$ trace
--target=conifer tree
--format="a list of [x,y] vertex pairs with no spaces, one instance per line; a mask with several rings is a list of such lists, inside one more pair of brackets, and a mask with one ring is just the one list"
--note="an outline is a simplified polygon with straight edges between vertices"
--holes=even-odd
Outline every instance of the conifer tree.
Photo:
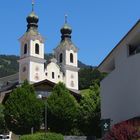
[[54,89],[51,95],[48,99],[47,101],[48,109],[48,124],[51,131],[57,132],[65,134],[69,134],[74,127],[74,124],[77,118],[76,119],[77,114],[78,104],[74,97],[73,97],[63,83],[58,83],[54,88]]

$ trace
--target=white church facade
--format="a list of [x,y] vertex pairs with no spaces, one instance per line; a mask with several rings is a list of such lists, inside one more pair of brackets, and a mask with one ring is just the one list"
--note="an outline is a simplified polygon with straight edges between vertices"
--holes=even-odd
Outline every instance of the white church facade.
[[107,72],[108,74],[106,78],[101,81],[101,118],[104,119],[111,119],[111,123],[112,125],[123,121],[131,119],[135,117],[139,117],[140,115],[140,19],[134,26],[124,37],[109,54],[103,61],[99,66],[98,69],[102,72]]
[[38,23],[39,19],[37,15],[35,13],[33,9],[32,11],[26,19],[27,21],[27,30],[21,38],[19,39],[20,43],[20,49],[19,70],[19,83],[23,83],[25,81],[23,80],[28,80],[31,84],[36,83],[42,81],[46,79],[52,82],[56,83],[61,82],[65,83],[66,87],[71,90],[78,91],[78,70],[79,72],[78,63],[78,50],[73,43],[71,39],[71,35],[72,31],[71,27],[67,24],[67,20],[65,20],[65,24],[64,25],[61,29],[61,40],[59,44],[54,50],[54,56],[46,65],[46,61],[44,58],[44,52],[45,48],[44,44],[45,40],[44,39],[38,31]]

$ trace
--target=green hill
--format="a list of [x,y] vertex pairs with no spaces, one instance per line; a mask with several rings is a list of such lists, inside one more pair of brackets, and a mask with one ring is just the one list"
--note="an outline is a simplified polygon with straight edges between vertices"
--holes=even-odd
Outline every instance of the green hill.
[[19,68],[18,64],[17,59],[18,61],[19,57],[14,55],[0,55],[0,78],[6,76],[13,74],[17,72],[18,72],[18,66]]
[[[18,65],[19,56],[13,55],[0,55],[0,78],[3,77],[13,74],[17,73],[19,69],[19,63]],[[85,64],[80,61],[78,61],[78,66],[81,68],[86,68],[91,67]],[[45,59],[48,60],[54,56],[51,54],[45,54]]]

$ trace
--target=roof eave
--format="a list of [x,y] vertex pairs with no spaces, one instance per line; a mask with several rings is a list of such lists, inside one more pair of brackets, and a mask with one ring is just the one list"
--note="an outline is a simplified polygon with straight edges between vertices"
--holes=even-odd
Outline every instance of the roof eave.
[[[111,51],[103,60],[99,65],[98,68],[98,70],[103,72],[103,70],[100,69],[104,69],[100,67],[103,67],[104,62],[107,61],[107,60],[118,47],[125,39],[128,35],[128,33],[129,35],[131,31],[140,23],[140,18],[136,23],[127,33],[119,42]],[[112,58],[113,60],[113,57]],[[104,71],[104,72],[105,72],[106,71]]]

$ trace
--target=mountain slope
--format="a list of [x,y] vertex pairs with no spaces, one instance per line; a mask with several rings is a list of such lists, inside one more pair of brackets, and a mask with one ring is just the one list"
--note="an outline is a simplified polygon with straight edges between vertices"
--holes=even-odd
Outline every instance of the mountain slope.
[[[11,55],[0,55],[0,78],[3,77],[13,74],[17,73],[19,69],[19,63],[18,65],[19,56]],[[80,61],[78,61],[78,64],[79,68],[88,68],[91,67],[85,64]],[[51,54],[45,54],[45,59],[48,60],[54,56]]]
[[18,61],[19,57],[14,55],[0,55],[0,78],[6,76],[13,74],[17,72],[18,72],[18,66],[19,68],[18,64],[17,59]]

